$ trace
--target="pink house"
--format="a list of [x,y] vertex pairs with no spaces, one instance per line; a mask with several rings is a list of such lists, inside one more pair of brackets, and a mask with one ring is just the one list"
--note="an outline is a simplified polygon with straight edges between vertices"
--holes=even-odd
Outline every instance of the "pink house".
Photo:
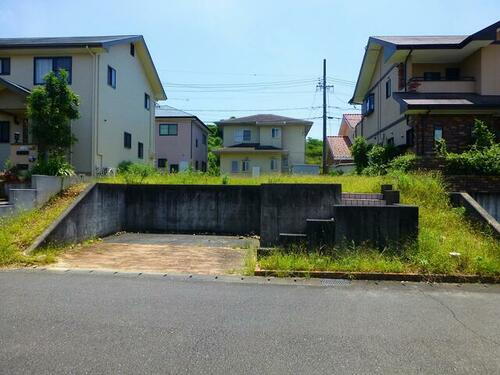
[[155,151],[157,163],[157,167],[161,169],[166,169],[171,172],[176,172],[186,170],[190,165],[193,170],[207,171],[207,161],[208,147],[207,145],[209,130],[207,126],[196,116],[169,106],[164,105],[156,108],[155,112],[156,122]]

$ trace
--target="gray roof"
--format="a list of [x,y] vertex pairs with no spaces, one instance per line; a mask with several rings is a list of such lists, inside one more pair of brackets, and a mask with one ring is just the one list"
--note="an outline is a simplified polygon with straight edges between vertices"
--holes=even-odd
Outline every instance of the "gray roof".
[[4,78],[0,77],[0,85],[6,86],[7,87],[12,90],[22,94],[29,94],[32,92],[27,88],[25,87],[8,80]]
[[210,132],[210,130],[204,122],[200,120],[197,116],[181,110],[175,108],[167,105],[163,105],[155,108],[155,117],[158,118],[192,118],[198,121],[204,128]]
[[225,120],[218,121],[216,124],[237,124],[241,123],[248,124],[303,124],[312,125],[312,122],[310,121],[282,116],[270,114],[258,114],[249,116],[237,118],[232,118]]
[[194,115],[186,112],[167,105],[163,105],[161,106],[156,108],[155,111],[155,117],[197,117]]
[[466,35],[464,36],[374,36],[371,38],[378,40],[389,43],[397,45],[432,45],[455,44],[459,44],[469,36]]
[[120,43],[129,42],[142,39],[142,35],[116,35],[114,36],[89,36],[67,37],[37,37],[15,38],[0,38],[0,48],[4,49],[11,48],[32,48],[63,47],[67,48],[72,47],[83,47],[87,46],[92,47],[105,47]]
[[482,95],[470,93],[429,93],[407,92],[397,92],[393,94],[395,99],[398,100],[402,108],[402,110],[427,108],[438,109],[463,109],[496,108],[500,109],[500,96],[496,95]]

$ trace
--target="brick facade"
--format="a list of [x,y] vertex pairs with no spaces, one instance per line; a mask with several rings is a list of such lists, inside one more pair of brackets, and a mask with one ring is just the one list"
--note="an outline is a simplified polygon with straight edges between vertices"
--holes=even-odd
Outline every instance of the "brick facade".
[[448,192],[449,191],[464,191],[470,193],[487,192],[491,193],[495,192],[496,193],[500,192],[500,176],[483,176],[461,175],[449,175],[444,177]]
[[472,131],[475,119],[479,119],[485,121],[496,134],[498,142],[500,139],[500,118],[487,115],[459,114],[461,115],[409,115],[408,123],[414,130],[414,140],[412,149],[418,156],[429,157],[435,157],[435,152],[434,131],[439,126],[442,130],[442,137],[446,142],[448,151],[453,152],[462,152],[467,150],[470,146],[472,142]]

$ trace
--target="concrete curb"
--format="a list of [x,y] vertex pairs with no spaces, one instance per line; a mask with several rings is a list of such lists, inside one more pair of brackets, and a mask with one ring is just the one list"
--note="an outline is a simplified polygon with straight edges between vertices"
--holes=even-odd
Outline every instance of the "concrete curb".
[[72,211],[74,207],[78,205],[83,198],[95,187],[96,183],[94,182],[89,185],[85,190],[81,192],[77,198],[66,208],[66,210],[61,213],[58,218],[51,223],[35,240],[30,246],[29,248],[24,251],[24,255],[29,255],[41,245],[47,237],[68,214]]
[[427,274],[406,273],[389,273],[367,272],[347,272],[313,271],[292,271],[266,270],[255,270],[254,276],[275,276],[285,275],[288,277],[304,277],[330,279],[347,279],[364,280],[387,281],[399,281],[422,282],[457,283],[479,283],[500,284],[500,277],[496,276],[464,275]]

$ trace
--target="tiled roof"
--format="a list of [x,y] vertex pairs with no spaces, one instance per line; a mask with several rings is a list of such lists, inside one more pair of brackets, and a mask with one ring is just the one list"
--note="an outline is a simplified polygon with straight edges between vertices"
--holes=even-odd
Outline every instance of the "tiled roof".
[[225,120],[218,121],[216,124],[236,124],[240,123],[251,124],[299,124],[312,124],[312,122],[300,119],[293,118],[282,116],[270,114],[258,114],[249,116],[237,118],[232,118]]
[[283,149],[274,146],[266,145],[262,145],[259,143],[239,143],[241,144],[236,144],[228,147],[235,148],[253,148],[256,150],[281,150]]
[[362,118],[362,115],[360,114],[344,114],[343,116],[346,120],[347,124],[352,128],[354,129],[355,127]]
[[327,138],[330,151],[331,154],[334,160],[352,160],[352,155],[350,151],[351,141],[347,136],[328,136]]

